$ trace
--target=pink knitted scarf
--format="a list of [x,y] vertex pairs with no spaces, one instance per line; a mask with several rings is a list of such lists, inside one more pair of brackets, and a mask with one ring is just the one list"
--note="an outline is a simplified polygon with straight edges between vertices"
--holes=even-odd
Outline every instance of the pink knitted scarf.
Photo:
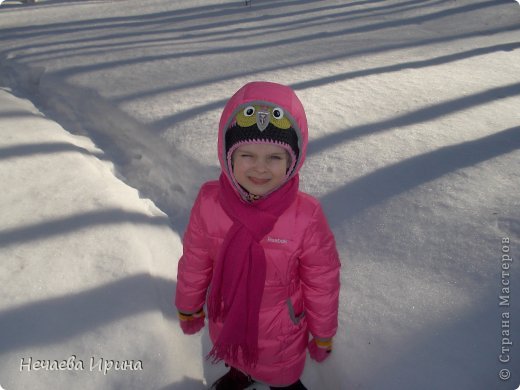
[[223,327],[219,336],[208,356],[215,361],[238,361],[239,352],[245,365],[254,366],[258,360],[258,339],[259,313],[266,277],[266,261],[263,248],[259,242],[271,231],[278,218],[291,204],[295,200],[299,184],[299,180],[297,175],[268,196],[252,203],[247,203],[240,198],[227,178],[222,173],[219,180],[220,186],[220,202],[224,210],[233,222],[218,253],[213,274],[208,302],[208,311],[210,319],[223,321]]

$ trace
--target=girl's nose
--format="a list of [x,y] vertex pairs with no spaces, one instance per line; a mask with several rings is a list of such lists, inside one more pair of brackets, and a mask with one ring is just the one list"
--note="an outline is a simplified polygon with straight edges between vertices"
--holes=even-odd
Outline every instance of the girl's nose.
[[267,171],[267,165],[265,160],[261,158],[257,158],[255,162],[256,163],[255,166],[256,170],[260,172],[264,172]]

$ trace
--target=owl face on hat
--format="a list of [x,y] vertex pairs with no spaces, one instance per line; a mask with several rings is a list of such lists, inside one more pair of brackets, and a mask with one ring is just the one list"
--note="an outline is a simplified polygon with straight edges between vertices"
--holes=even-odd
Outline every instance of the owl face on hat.
[[279,146],[286,150],[290,158],[290,165],[287,171],[286,180],[290,179],[297,174],[305,157],[307,142],[307,122],[303,106],[293,91],[289,87],[274,83],[266,82],[254,82],[247,84],[235,93],[226,105],[222,114],[219,127],[219,157],[223,171],[239,191],[241,191],[233,175],[233,167],[232,160],[233,152],[242,145],[249,144],[271,144]]
[[232,174],[232,156],[235,150],[242,145],[254,143],[267,144],[272,144],[281,147],[286,150],[290,158],[290,165],[287,171],[287,177],[289,177],[294,169],[299,153],[298,140],[298,136],[292,122],[289,114],[285,112],[283,108],[270,104],[262,103],[248,104],[239,107],[225,134],[226,157],[228,169]]
[[249,127],[256,124],[257,128],[262,132],[271,124],[277,128],[286,130],[291,127],[291,122],[284,114],[284,110],[279,107],[274,107],[255,105],[248,105],[243,111],[239,111],[236,117],[237,124],[241,127]]

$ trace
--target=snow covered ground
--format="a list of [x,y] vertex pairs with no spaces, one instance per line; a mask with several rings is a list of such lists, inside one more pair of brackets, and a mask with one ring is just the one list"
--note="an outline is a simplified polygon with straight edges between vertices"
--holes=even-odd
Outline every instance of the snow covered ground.
[[[216,131],[221,108],[228,97],[247,81],[261,79],[293,85],[308,111],[311,135],[308,159],[302,173],[302,188],[321,199],[336,237],[343,262],[340,325],[333,357],[321,365],[309,361],[302,379],[311,390],[390,389],[516,389],[520,384],[520,267],[518,260],[520,237],[520,6],[513,0],[356,0],[252,0],[251,7],[238,0],[41,0],[34,6],[11,0],[0,5],[0,249],[0,386],[6,389],[202,389],[226,369],[209,365],[202,358],[209,349],[208,335],[182,336],[171,305],[177,261],[190,208],[201,182],[217,176]],[[73,370],[35,370],[34,365],[48,360],[76,364]],[[127,371],[103,368],[112,363],[126,364]]]

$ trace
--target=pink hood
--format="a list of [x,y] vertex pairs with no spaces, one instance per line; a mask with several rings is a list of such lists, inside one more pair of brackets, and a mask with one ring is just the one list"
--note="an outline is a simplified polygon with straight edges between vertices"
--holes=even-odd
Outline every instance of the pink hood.
[[230,98],[225,107],[220,118],[218,138],[218,154],[221,167],[228,179],[233,183],[230,170],[227,164],[225,137],[225,133],[238,112],[247,106],[256,103],[263,105],[274,106],[278,106],[282,108],[289,119],[298,136],[299,155],[293,171],[288,179],[297,175],[305,159],[308,140],[308,128],[306,115],[302,103],[291,88],[287,86],[270,82],[255,81],[247,84],[242,87]]

